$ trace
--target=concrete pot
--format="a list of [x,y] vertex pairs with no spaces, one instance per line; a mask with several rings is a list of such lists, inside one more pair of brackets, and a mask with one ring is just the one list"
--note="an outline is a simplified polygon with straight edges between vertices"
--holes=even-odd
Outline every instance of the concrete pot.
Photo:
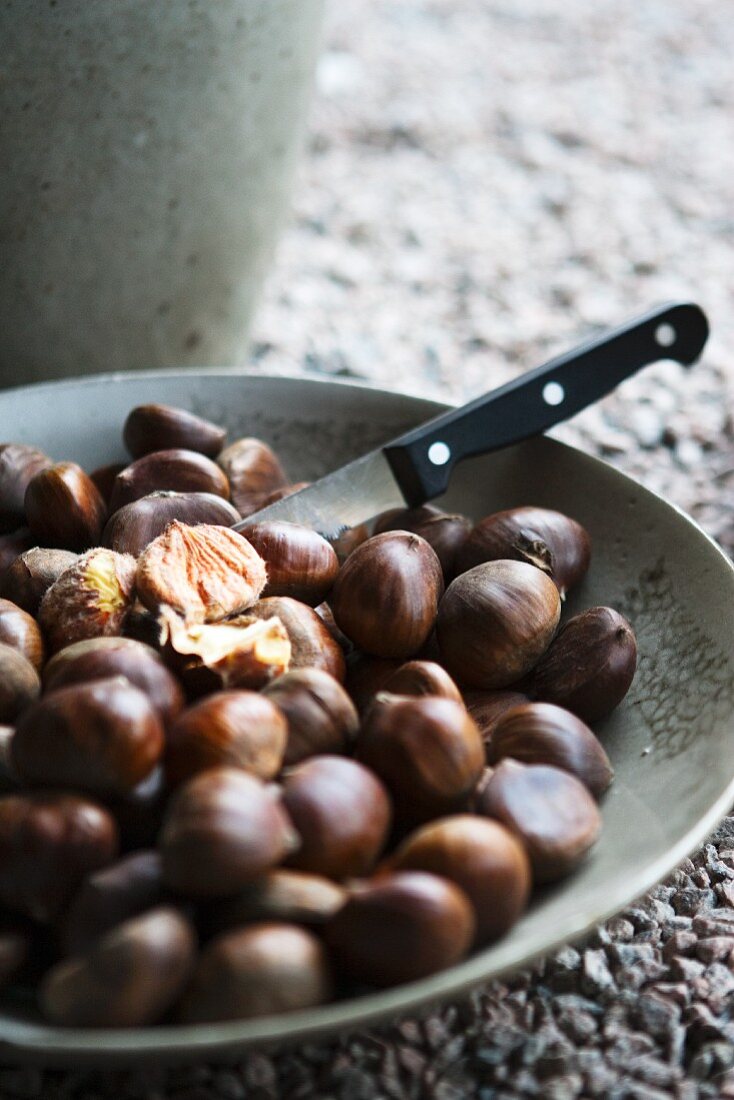
[[0,17],[0,386],[79,373],[201,363],[236,364],[243,360],[251,314],[287,202],[320,35],[322,0],[30,0],[5,0]]

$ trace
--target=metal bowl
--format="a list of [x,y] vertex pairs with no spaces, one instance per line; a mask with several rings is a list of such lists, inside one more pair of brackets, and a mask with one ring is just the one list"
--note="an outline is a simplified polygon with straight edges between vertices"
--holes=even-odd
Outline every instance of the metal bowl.
[[[598,730],[616,770],[616,780],[603,802],[604,832],[590,859],[574,876],[543,893],[504,939],[450,969],[419,982],[306,1011],[224,1024],[120,1030],[66,1030],[41,1023],[31,1004],[9,993],[0,1004],[0,1057],[4,1061],[45,1061],[50,1065],[231,1059],[249,1046],[301,1041],[385,1020],[459,994],[484,980],[515,969],[582,933],[654,885],[705,837],[734,800],[734,741],[732,731],[734,668],[734,567],[718,548],[688,516],[602,462],[545,437],[458,467],[445,504],[476,517],[514,504],[554,506],[580,520],[593,535],[593,560],[588,577],[569,602],[569,610],[610,603],[628,616],[637,631],[640,653],[638,673],[627,701]],[[55,458],[72,458],[89,468],[124,457],[119,433],[126,413],[136,403],[155,401],[178,404],[227,425],[232,436],[256,433],[276,447],[294,478],[311,479],[441,410],[443,406],[420,399],[349,384],[302,379],[248,377],[217,371],[106,376],[0,392],[0,438],[39,444]]]

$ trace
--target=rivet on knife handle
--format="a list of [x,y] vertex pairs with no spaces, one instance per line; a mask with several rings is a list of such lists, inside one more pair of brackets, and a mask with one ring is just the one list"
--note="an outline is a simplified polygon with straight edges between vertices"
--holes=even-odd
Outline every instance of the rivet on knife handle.
[[706,316],[697,304],[668,304],[607,332],[529,372],[460,408],[444,414],[409,432],[385,448],[385,454],[408,504],[415,506],[442,494],[448,488],[452,467],[462,459],[499,449],[540,433],[565,420],[611,391],[621,382],[645,366],[662,359],[672,359],[689,366],[702,352],[709,332]]

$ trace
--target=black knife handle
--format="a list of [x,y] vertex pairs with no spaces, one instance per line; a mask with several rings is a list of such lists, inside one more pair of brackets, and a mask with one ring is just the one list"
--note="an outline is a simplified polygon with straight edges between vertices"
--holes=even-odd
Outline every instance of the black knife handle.
[[414,507],[438,496],[447,489],[453,466],[462,459],[500,449],[542,432],[567,419],[614,389],[619,383],[650,363],[669,358],[689,366],[699,357],[710,331],[705,313],[696,304],[668,303],[582,344],[572,350],[461,407],[441,415],[385,446],[385,453],[408,504]]

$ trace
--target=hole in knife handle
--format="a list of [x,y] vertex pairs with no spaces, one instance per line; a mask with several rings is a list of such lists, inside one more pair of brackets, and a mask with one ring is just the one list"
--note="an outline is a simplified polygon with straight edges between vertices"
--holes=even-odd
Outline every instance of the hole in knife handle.
[[560,383],[553,381],[549,381],[543,388],[542,395],[543,399],[548,406],[558,406],[565,400],[565,392],[564,388]]
[[673,325],[666,323],[662,323],[656,327],[654,338],[659,347],[667,348],[671,347],[676,341],[677,337],[677,332]]

